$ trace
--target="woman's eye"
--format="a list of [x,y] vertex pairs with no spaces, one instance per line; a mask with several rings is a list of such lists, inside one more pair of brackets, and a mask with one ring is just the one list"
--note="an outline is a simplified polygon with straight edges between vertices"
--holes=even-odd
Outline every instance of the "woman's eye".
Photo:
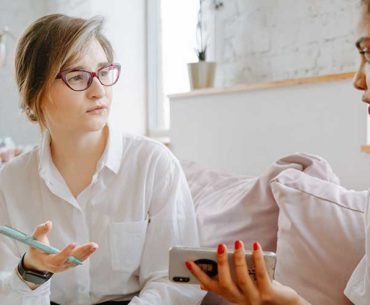
[[370,52],[368,51],[360,51],[361,56],[366,62],[370,63]]
[[107,76],[109,73],[109,71],[107,70],[104,70],[100,71],[100,76],[103,77]]
[[68,82],[76,82],[80,81],[84,79],[83,74],[75,74],[68,76],[67,79]]
[[75,76],[70,79],[70,80],[75,81],[81,80],[82,79],[81,75],[77,75],[79,76]]

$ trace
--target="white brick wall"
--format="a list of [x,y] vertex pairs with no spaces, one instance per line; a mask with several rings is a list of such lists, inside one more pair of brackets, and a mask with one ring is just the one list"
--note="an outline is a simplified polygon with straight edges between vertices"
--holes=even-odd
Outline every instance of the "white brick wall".
[[[38,142],[39,134],[39,129],[37,124],[30,124],[25,115],[20,112],[19,107],[19,97],[14,75],[14,57],[16,42],[14,39],[8,39],[7,48],[8,53],[6,65],[0,69],[0,90],[1,94],[0,101],[0,138],[8,136],[12,137],[16,143],[27,144],[32,144]],[[86,16],[90,13],[90,1],[74,0],[11,0],[0,0],[0,32],[6,25],[12,33],[19,37],[28,25],[37,18],[49,13],[55,13],[55,12]]]
[[216,79],[216,86],[227,86],[242,83],[254,83],[258,82],[337,73],[352,71],[355,69],[355,58],[356,52],[354,47],[355,37],[356,14],[360,0],[233,0],[215,1],[223,3],[223,7],[217,10],[214,8],[215,0],[204,0],[203,7],[207,12],[210,33],[209,60],[215,60],[218,64]]
[[[117,56],[116,60],[122,64],[124,73],[114,89],[114,103],[112,111],[112,120],[117,121],[119,126],[128,131],[141,134],[145,133],[146,106],[145,101],[146,92],[145,81],[145,0],[104,0],[0,0],[0,32],[6,25],[18,37],[32,21],[44,15],[52,13],[62,13],[74,16],[89,17],[98,14],[106,16],[105,32],[113,44]],[[38,124],[31,125],[25,116],[19,111],[19,97],[14,75],[14,56],[16,41],[9,39],[8,48],[9,54],[5,67],[0,68],[0,138],[11,136],[17,144],[33,144],[38,142],[39,134]],[[129,30],[122,36],[122,30]]]
[[[18,91],[15,80],[14,71],[14,55],[16,43],[15,39],[7,39],[7,60],[4,67],[0,68],[0,138],[8,136],[12,137],[16,143],[29,144],[37,142],[39,132],[37,125],[31,125],[24,115],[19,111],[19,100]],[[46,6],[47,0],[11,0],[13,1],[0,0],[0,32],[6,25],[12,33],[18,37],[32,21],[46,13]]]

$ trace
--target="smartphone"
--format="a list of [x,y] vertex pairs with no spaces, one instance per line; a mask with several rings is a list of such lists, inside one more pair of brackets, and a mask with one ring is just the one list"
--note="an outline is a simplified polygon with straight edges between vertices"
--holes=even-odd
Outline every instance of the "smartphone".
[[[169,259],[169,278],[170,280],[178,283],[199,284],[199,282],[193,274],[186,268],[185,263],[186,261],[190,260],[197,264],[209,277],[214,278],[218,276],[216,253],[217,249],[203,248],[195,248],[178,246],[170,248]],[[270,279],[274,279],[276,260],[276,254],[273,252],[263,252],[267,271]],[[249,274],[254,281],[256,280],[255,269],[252,256],[252,252],[246,250],[245,256],[247,263]],[[233,279],[236,279],[234,265],[233,252],[229,251],[228,254],[228,259],[230,268],[230,272]]]

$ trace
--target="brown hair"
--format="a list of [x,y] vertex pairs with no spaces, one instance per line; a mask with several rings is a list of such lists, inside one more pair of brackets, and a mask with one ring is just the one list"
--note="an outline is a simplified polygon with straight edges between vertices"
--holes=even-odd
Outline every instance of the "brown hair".
[[366,10],[367,13],[370,13],[370,0],[361,0],[361,3]]
[[21,98],[21,108],[26,114],[31,121],[40,123],[41,128],[46,127],[41,105],[46,93],[53,83],[58,73],[67,65],[77,58],[91,39],[95,38],[101,45],[106,55],[109,62],[113,62],[113,50],[111,44],[101,32],[104,20],[100,17],[95,17],[88,19],[70,17],[62,14],[53,14],[39,18],[30,25],[23,34],[18,43],[16,53],[15,61],[16,79]]

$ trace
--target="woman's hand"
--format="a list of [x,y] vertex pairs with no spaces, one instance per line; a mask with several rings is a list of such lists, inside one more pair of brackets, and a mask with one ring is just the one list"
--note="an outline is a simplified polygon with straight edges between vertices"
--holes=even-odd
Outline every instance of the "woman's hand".
[[[91,242],[78,246],[74,243],[67,245],[60,253],[56,254],[48,254],[37,249],[30,247],[25,256],[23,261],[25,269],[32,269],[30,270],[49,272],[55,273],[64,271],[71,268],[75,267],[76,265],[67,261],[69,256],[73,256],[81,261],[86,260],[91,254],[95,252],[98,247],[98,245],[92,242]],[[45,223],[37,226],[33,234],[34,238],[46,244],[50,244],[46,235],[51,231],[52,227],[52,223],[49,221]]]
[[307,301],[303,300],[294,290],[275,281],[271,281],[266,269],[262,249],[258,243],[253,243],[253,256],[256,272],[256,282],[253,281],[249,275],[244,252],[244,246],[242,242],[238,240],[235,244],[234,260],[235,264],[236,282],[231,278],[230,267],[228,263],[227,252],[226,246],[221,243],[218,247],[217,253],[218,269],[218,279],[212,279],[205,274],[194,262],[186,262],[187,267],[197,278],[200,282],[203,290],[211,291],[222,296],[229,301],[241,305],[260,305],[264,304],[275,305],[299,305],[308,304]]

